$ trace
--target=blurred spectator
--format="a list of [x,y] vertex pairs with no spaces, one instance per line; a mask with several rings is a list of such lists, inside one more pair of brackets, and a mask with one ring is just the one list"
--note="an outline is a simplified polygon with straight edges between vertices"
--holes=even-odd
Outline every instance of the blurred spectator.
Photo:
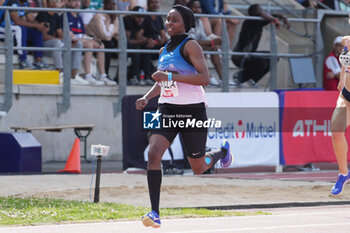
[[[142,26],[144,30],[144,34],[143,34],[146,38],[150,38],[150,44],[154,46],[148,46],[150,47],[159,49],[160,48],[164,46],[164,44],[169,40],[166,36],[164,24],[163,20],[161,16],[150,15],[146,15],[148,16],[145,16],[144,21]],[[160,1],[158,0],[148,0],[148,11],[151,12],[158,12],[160,5]],[[158,59],[158,55],[157,57],[154,59]]]
[[[112,49],[117,47],[118,31],[118,19],[116,14],[97,13],[93,17],[89,24],[88,24],[86,28],[87,34],[97,40],[102,42],[106,48]],[[110,80],[108,75],[111,57],[113,53],[105,53],[105,70],[107,75],[101,75],[98,80],[104,81],[108,85],[116,85],[116,82]],[[104,10],[115,10],[115,4],[114,0],[104,0]]]
[[296,0],[298,3],[307,8],[308,7],[313,8],[313,9],[317,8],[317,4],[318,5],[316,1],[314,0]]
[[[27,47],[27,39],[31,38],[33,46],[38,47],[43,47],[43,37],[42,33],[49,29],[43,23],[39,23],[34,20],[28,14],[28,18],[26,17],[26,13],[23,11],[14,10],[10,12],[11,28],[14,34],[15,42],[18,47]],[[50,68],[42,60],[42,52],[38,51],[34,52],[34,58],[35,60],[33,64],[27,59],[27,51],[17,50],[19,57],[19,68],[22,69],[47,68]],[[0,38],[2,41],[5,37],[5,10],[0,10]],[[3,6],[10,6],[19,7],[17,0],[7,0],[2,3]],[[26,1],[21,1],[22,5],[26,3]]]
[[340,10],[339,3],[341,1],[335,0],[324,0],[321,2],[330,8],[334,10],[338,10],[336,11]]
[[[43,42],[44,47],[55,48],[61,48],[63,45],[60,38],[58,34],[58,30],[60,27],[60,16],[56,12],[50,11],[46,12],[41,10],[35,19],[39,22],[44,22],[48,27],[48,31],[43,34],[44,44]],[[82,57],[82,51],[77,51],[72,53],[72,64],[71,77],[75,79],[76,75],[80,68]],[[52,54],[55,68],[57,70],[62,74],[63,68],[62,55],[62,51],[54,51],[50,52],[48,51],[43,54]],[[47,0],[48,8],[58,8],[57,5],[60,2],[56,0]],[[79,40],[72,43],[72,48],[83,48],[82,44]],[[74,84],[82,84],[76,80],[72,80],[71,83]],[[85,81],[84,83],[88,84]]]
[[[208,17],[200,17],[201,23],[203,25],[204,31],[208,37],[210,39],[214,39],[220,37],[220,36],[214,34],[211,27],[210,20]],[[189,4],[190,0],[175,0],[173,4],[174,5],[179,5],[188,6],[188,2]],[[201,9],[202,11],[202,8]]]
[[[51,0],[32,0],[34,3],[36,7],[49,7],[49,1]],[[69,0],[56,0],[56,8],[66,8]],[[58,13],[59,15],[62,13]]]
[[[227,15],[231,14],[231,10],[229,6],[226,1],[227,0],[200,0],[202,10],[203,14],[222,14]],[[239,21],[235,19],[227,19],[226,22],[229,39],[230,49],[232,46],[232,44],[236,27],[239,23]],[[218,36],[221,36],[222,30],[222,26],[221,19],[219,18],[211,18],[209,19],[211,27],[211,28],[214,34]],[[211,31],[207,31],[207,35],[209,35]],[[209,27],[204,26],[207,28]]]
[[[28,43],[36,47],[43,47],[43,33],[47,33],[48,29],[41,32],[37,31],[39,30],[27,28],[27,34],[26,39],[27,37],[27,43]],[[34,51],[34,58],[35,60],[33,64],[36,68],[41,69],[51,69],[51,66],[50,66],[43,62],[42,57],[43,52],[39,51]],[[38,23],[35,19],[36,14],[37,16],[37,12],[20,10],[19,15],[21,20],[25,20],[33,23],[36,24]],[[29,7],[29,4],[27,0],[20,0],[18,1],[21,7]],[[23,46],[27,46],[27,44],[23,44]]]
[[[82,7],[83,9],[92,10],[102,10],[103,8],[103,0],[82,0]],[[87,26],[92,18],[96,13],[90,12],[85,12],[83,13],[79,13],[79,14],[83,21],[85,27]]]
[[345,11],[350,12],[350,0],[343,0],[345,1],[341,1],[340,0],[339,5],[341,11]]
[[[82,19],[77,12],[68,12],[67,15],[68,21],[70,28],[70,33],[73,43],[77,43],[79,40],[83,44],[83,48],[95,49],[100,48],[104,48],[102,43],[94,40],[86,35],[84,25]],[[75,79],[82,84],[86,84],[86,81],[93,85],[104,85],[104,82],[95,79],[91,71],[91,67],[93,52],[89,52],[85,51],[84,54],[84,58],[83,60],[85,72],[85,80],[81,79],[79,75],[75,76]],[[104,52],[97,52],[98,69],[100,76],[105,75],[104,60]],[[68,4],[70,8],[75,9],[80,9],[80,0],[70,0]],[[60,20],[60,29],[58,29],[58,34],[60,38],[63,38],[63,14]]]
[[[140,49],[144,48],[148,45],[150,40],[143,35],[144,31],[142,27],[144,20],[144,15],[128,15],[123,18],[124,22],[127,39],[128,49]],[[139,53],[130,53],[129,55],[131,58],[132,63],[128,70],[128,85],[140,85],[139,75],[140,76],[141,69],[143,70],[148,69],[146,66],[150,64],[149,57],[145,56]],[[139,6],[135,6],[131,11],[144,12],[146,11],[143,8]]]
[[[256,52],[258,45],[262,35],[263,27],[270,23],[276,24],[275,25],[278,30],[280,27],[280,22],[278,18],[282,19],[286,27],[289,28],[290,25],[286,17],[279,15],[271,15],[264,11],[259,4],[254,4],[249,7],[248,12],[249,16],[260,16],[266,20],[251,20],[249,19],[244,21],[239,35],[239,39],[233,51],[238,52]],[[255,56],[249,56],[245,57],[232,55],[232,60],[235,65],[242,69],[234,74],[234,80],[237,86],[238,84],[248,81],[247,84],[250,86],[255,87],[257,82],[269,71],[270,65],[270,59],[267,57]]]
[[[148,38],[147,49],[159,49],[164,46],[168,39],[165,31],[164,23],[161,16],[148,15],[144,17],[144,20],[142,25],[142,29],[144,30],[143,36]],[[155,54],[143,54],[140,56],[146,56],[144,60],[148,63],[143,66],[144,74],[144,80],[140,80],[140,85],[152,85],[155,83],[151,77],[152,74],[155,70],[155,68],[151,62],[151,60],[157,60],[159,53]],[[160,4],[159,0],[148,0],[148,12],[156,12],[159,10]]]
[[342,36],[339,36],[334,39],[333,44],[333,48],[331,52],[329,53],[324,62],[323,73],[323,85],[325,90],[338,90],[338,84],[341,70],[341,66],[339,60],[339,56],[343,49],[342,40]]
[[132,10],[135,6],[139,6],[141,7],[145,10],[149,10],[147,8],[147,0],[131,0],[131,4],[130,7]]
[[129,11],[131,3],[131,0],[115,0],[116,2],[116,9],[120,11]]
[[189,0],[174,0],[173,6],[174,5],[180,5],[187,6],[189,2]]
[[[203,49],[204,50],[214,51],[218,51],[220,47],[221,43],[221,38],[219,37],[214,38],[216,39],[211,39],[206,35],[202,21],[197,17],[196,18],[196,25],[195,29],[192,29],[194,39],[198,42]],[[213,64],[221,82],[222,76],[222,66],[220,56],[217,54],[213,55],[210,55]],[[187,6],[196,14],[202,14],[201,7],[199,0],[190,0]],[[216,78],[211,76],[210,80],[210,84],[214,86],[219,86],[220,84]]]
[[[232,48],[232,44],[233,42],[236,29],[237,25],[240,23],[239,20],[235,19],[227,19],[226,21],[227,27],[226,27],[228,32],[230,48]],[[229,5],[227,1],[228,0],[219,0],[219,13],[221,13],[225,15],[231,15],[232,11],[232,9]]]

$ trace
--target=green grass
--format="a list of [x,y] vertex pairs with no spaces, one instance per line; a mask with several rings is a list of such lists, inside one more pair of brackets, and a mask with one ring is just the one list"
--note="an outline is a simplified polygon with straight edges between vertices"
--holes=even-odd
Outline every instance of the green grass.
[[[35,198],[0,197],[0,225],[31,225],[49,223],[101,221],[114,220],[131,220],[140,219],[141,216],[149,211],[149,208],[139,207],[128,205],[112,203],[94,203],[78,201],[69,201],[57,199]],[[179,218],[200,217],[242,216],[247,215],[251,215],[268,214],[260,211],[256,212],[238,212],[202,209],[188,208],[163,208],[161,212],[162,219],[175,217]]]

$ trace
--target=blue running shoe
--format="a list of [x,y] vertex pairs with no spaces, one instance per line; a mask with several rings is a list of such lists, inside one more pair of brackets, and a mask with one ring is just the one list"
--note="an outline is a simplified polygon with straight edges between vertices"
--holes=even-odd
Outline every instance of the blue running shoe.
[[147,214],[143,216],[142,216],[141,220],[144,226],[149,227],[147,226],[151,226],[155,228],[159,228],[161,224],[161,222],[159,216],[155,211],[152,211]]
[[220,163],[221,167],[225,168],[230,166],[232,164],[233,160],[233,156],[230,151],[230,146],[228,141],[227,140],[223,140],[222,144],[221,142],[221,147],[222,149],[226,149],[227,151],[227,152],[226,156],[222,159],[221,158]]
[[340,174],[339,176],[338,174],[338,179],[336,183],[333,187],[331,191],[332,196],[333,195],[337,195],[341,193],[345,184],[349,181],[350,177],[350,172],[347,172],[349,173],[345,176]]

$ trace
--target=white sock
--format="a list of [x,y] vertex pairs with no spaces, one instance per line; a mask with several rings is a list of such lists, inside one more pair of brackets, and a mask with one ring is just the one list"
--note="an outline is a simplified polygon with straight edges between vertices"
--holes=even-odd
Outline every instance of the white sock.
[[90,74],[85,74],[85,78],[92,78],[92,73],[88,73]]
[[345,176],[349,175],[347,173],[345,174],[339,173],[339,175]]
[[107,77],[106,73],[102,74],[98,77],[103,78],[107,78]]

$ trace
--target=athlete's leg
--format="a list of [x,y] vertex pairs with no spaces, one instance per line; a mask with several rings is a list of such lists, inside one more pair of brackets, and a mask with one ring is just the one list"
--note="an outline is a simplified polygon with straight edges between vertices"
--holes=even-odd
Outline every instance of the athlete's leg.
[[175,138],[176,134],[175,132],[173,133],[164,134],[168,136],[166,136],[159,134],[151,134],[149,142],[148,160],[147,173],[147,179],[150,199],[152,211],[142,217],[142,222],[145,226],[160,227],[161,221],[160,223],[159,212],[160,193],[162,177],[161,166],[161,160],[164,153],[169,146],[171,141]]
[[331,121],[332,140],[333,148],[335,154],[337,159],[340,174],[348,174],[347,157],[348,145],[345,137],[346,123],[348,117],[347,116],[347,110],[345,101],[347,101],[342,98],[344,97],[339,96],[336,107],[334,110]]
[[163,155],[166,150],[170,145],[169,141],[162,135],[157,134],[153,134],[150,138],[148,156],[147,176],[149,192],[151,202],[152,210],[156,211],[159,215],[159,205],[160,191],[162,175],[161,172],[161,160]]
[[222,145],[220,150],[213,151],[205,153],[205,148],[207,136],[207,131],[204,132],[189,132],[181,133],[183,140],[185,149],[189,163],[195,175],[201,174],[209,169],[216,164],[217,161],[225,158],[228,153],[231,158],[231,164],[232,160],[232,157],[230,153],[228,148]]
[[346,129],[350,122],[350,91],[349,93],[350,85],[350,74],[344,72],[345,68],[343,65],[342,69],[340,81],[340,86],[344,85],[345,86],[340,94],[338,99],[336,108],[333,113],[332,118],[332,139],[334,151],[336,155],[337,160],[339,169],[339,173],[337,183],[332,187],[331,194],[333,195],[337,195],[341,193],[345,184],[350,178],[350,173],[348,172],[347,159],[348,145],[345,137],[345,133]]

